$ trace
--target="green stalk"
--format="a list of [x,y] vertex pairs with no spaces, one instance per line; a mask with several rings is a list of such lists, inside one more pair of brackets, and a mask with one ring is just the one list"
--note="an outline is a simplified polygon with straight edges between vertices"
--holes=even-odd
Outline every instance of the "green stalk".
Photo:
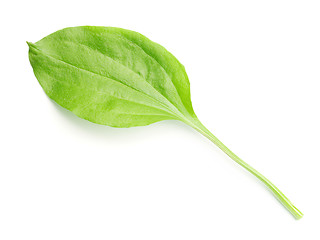
[[216,145],[233,160],[237,163],[255,176],[263,183],[268,187],[274,195],[280,202],[297,220],[302,218],[303,217],[303,213],[295,207],[287,197],[269,180],[255,169],[245,162],[235,154],[228,148],[216,137],[199,121],[199,123],[197,119],[196,123],[188,121],[188,124],[192,126],[192,127],[203,135]]

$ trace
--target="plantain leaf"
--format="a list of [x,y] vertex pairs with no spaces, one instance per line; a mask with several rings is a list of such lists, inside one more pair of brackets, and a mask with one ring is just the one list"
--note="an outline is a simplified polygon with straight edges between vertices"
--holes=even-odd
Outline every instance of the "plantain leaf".
[[46,37],[34,44],[29,42],[29,58],[35,75],[47,95],[61,106],[71,111],[78,116],[95,123],[117,127],[129,127],[146,125],[163,120],[179,120],[191,126],[215,144],[232,159],[255,176],[266,185],[285,207],[289,210],[292,215],[298,219],[304,216],[276,186],[260,173],[242,160],[229,149],[206,128],[200,122],[196,116],[191,104],[189,80],[182,64],[170,53],[164,48],[139,33],[119,28],[85,26],[64,29],[56,32]]
[[46,37],[35,44],[28,43],[30,47],[29,58],[35,74],[46,94],[60,105],[71,111],[80,117],[96,123],[117,127],[125,127],[140,126],[168,119],[192,119],[196,118],[191,104],[189,82],[185,69],[174,56],[161,46],[151,41],[139,33],[118,28],[94,27],[85,27],[67,28],[56,32]]

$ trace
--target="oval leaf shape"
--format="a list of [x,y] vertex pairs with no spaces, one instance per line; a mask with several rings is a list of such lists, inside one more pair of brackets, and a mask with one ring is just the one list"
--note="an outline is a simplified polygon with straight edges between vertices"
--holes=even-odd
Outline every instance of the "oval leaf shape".
[[182,120],[185,118],[196,119],[191,103],[189,81],[183,65],[170,53],[166,49],[150,40],[144,36],[136,32],[118,28],[85,26],[79,27],[67,28],[56,32],[46,37],[34,44],[29,43],[29,58],[36,77],[47,95],[61,106],[71,111],[78,116],[95,123],[117,127],[127,127],[147,125],[158,121],[170,119]]
[[29,43],[29,58],[36,77],[47,95],[61,106],[71,111],[80,117],[95,123],[117,127],[129,127],[146,125],[163,120],[180,120],[197,130],[215,144],[232,159],[262,181],[291,213],[299,220],[303,215],[276,186],[260,173],[237,156],[199,122],[193,110],[191,102],[189,81],[184,68],[178,60],[164,48],[139,33],[119,28],[85,26],[64,29],[56,32],[35,43]]

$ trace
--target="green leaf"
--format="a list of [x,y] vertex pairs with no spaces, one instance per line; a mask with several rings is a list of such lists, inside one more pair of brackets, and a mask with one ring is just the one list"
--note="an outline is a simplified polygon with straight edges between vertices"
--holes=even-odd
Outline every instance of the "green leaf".
[[164,120],[179,120],[191,126],[215,144],[232,159],[254,175],[265,184],[286,208],[299,220],[303,215],[274,184],[232,152],[206,128],[200,122],[194,112],[190,97],[190,86],[188,77],[182,64],[170,53],[166,49],[142,35],[136,32],[118,28],[86,26],[62,29],[46,37],[34,44],[28,42],[29,48],[29,58],[35,75],[47,95],[61,106],[71,111],[79,117],[95,123],[117,127],[125,127],[142,126]]
[[47,95],[59,104],[71,111],[80,117],[96,123],[117,127],[128,127],[145,125],[166,119],[196,118],[191,104],[189,82],[187,75],[183,67],[176,58],[161,46],[151,41],[139,33],[117,28],[93,27],[78,27],[64,29],[46,37],[35,44],[29,43],[30,48],[29,57],[36,76]]

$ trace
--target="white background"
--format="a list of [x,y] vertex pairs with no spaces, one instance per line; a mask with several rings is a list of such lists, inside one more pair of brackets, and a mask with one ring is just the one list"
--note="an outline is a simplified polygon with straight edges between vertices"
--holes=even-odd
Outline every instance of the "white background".
[[[29,1],[2,1],[0,8],[1,32],[0,139],[0,240],[103,240],[138,240],[285,239],[320,239],[320,159],[319,155],[320,115],[319,111],[320,95],[320,1],[236,1],[121,1],[117,0],[91,1]],[[184,64],[190,79],[193,105],[200,120],[221,140],[237,154],[273,181],[306,216],[297,222],[257,179],[237,165],[210,142],[189,127],[174,121],[164,121],[145,127],[118,129],[93,124],[74,116],[48,99],[35,78],[28,60],[28,48],[25,41],[35,42],[61,28],[81,25],[95,25],[121,27],[137,31],[164,46]]]

